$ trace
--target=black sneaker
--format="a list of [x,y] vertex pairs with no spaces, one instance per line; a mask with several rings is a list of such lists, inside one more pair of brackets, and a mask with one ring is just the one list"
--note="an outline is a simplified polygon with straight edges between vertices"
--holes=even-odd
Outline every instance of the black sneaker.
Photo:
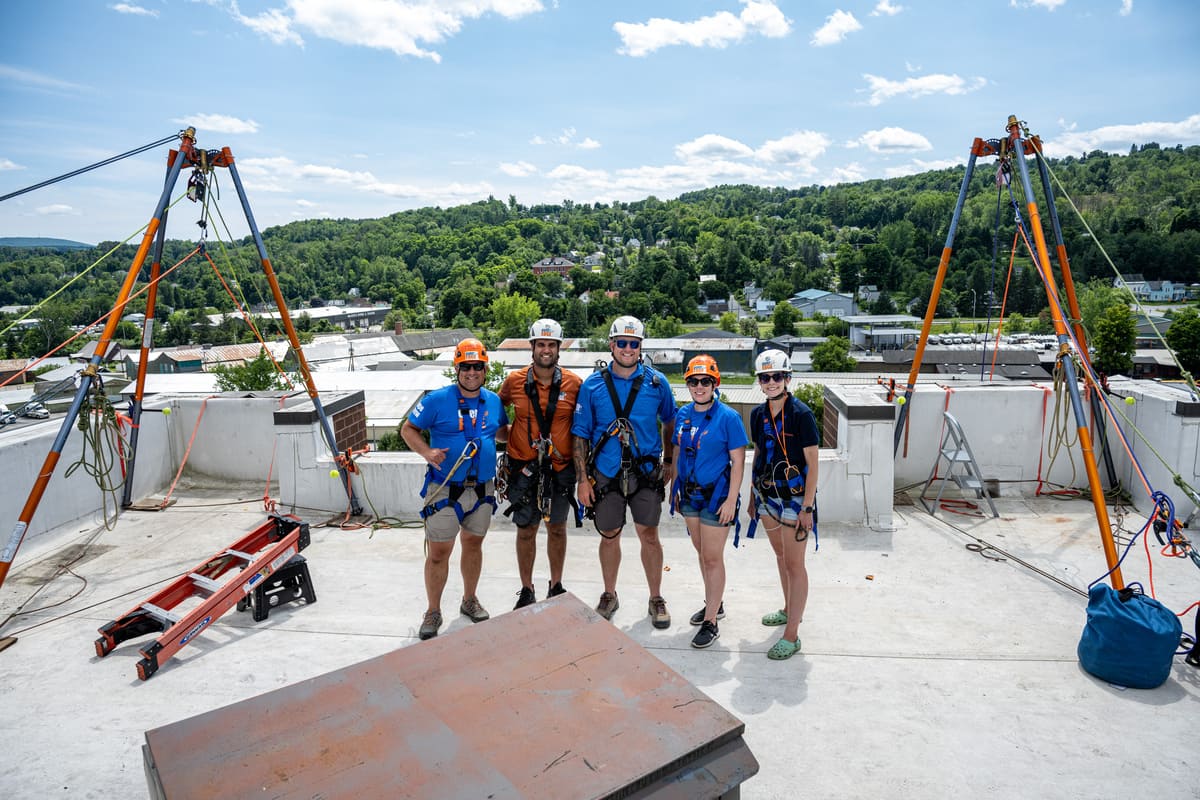
[[[690,617],[690,625],[699,626],[704,622],[706,611],[706,605]],[[725,614],[722,601],[719,606],[716,616],[717,621],[725,618]]]
[[554,583],[550,584],[547,595],[547,598],[556,596],[567,593],[565,589],[559,581]]
[[530,587],[523,586],[519,592],[517,601],[514,607],[514,610],[533,604],[537,601],[534,589]]
[[698,630],[691,643],[692,647],[697,648],[705,648],[711,645],[715,640],[719,638],[719,628],[715,623],[707,621],[703,621]]

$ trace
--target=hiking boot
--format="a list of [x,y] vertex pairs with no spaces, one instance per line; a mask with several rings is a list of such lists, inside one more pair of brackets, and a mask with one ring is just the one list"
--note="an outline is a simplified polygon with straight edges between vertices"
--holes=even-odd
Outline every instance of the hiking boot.
[[[690,617],[690,625],[699,626],[704,622],[706,614],[706,605]],[[725,618],[725,614],[722,601],[719,606],[716,616],[717,621]]]
[[554,583],[550,584],[546,597],[548,598],[567,593],[565,589],[559,581]]
[[648,613],[651,618],[653,626],[658,629],[665,629],[670,627],[671,621],[670,615],[666,607],[665,600],[660,596],[650,597],[648,605]]
[[427,640],[437,636],[440,628],[443,623],[442,615],[437,609],[425,612],[422,623],[419,629],[419,640]]
[[523,586],[519,592],[517,601],[514,607],[514,610],[533,604],[537,601],[534,589],[530,587]]
[[711,645],[719,636],[719,628],[715,623],[707,621],[703,621],[698,630],[691,643],[692,647],[697,648],[705,648]]
[[611,620],[612,616],[619,607],[619,602],[615,592],[603,592],[596,608],[597,613],[607,620]]
[[464,600],[460,606],[460,613],[467,617],[474,623],[482,622],[489,619],[490,615],[479,602],[475,596]]

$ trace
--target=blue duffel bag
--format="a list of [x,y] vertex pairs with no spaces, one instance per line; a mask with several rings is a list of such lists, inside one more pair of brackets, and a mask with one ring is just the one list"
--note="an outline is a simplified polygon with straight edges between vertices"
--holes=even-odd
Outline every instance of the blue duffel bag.
[[1086,623],[1077,651],[1080,663],[1087,672],[1112,684],[1134,688],[1150,689],[1161,685],[1170,674],[1173,658],[1180,644],[1182,627],[1178,617],[1168,608],[1158,601],[1130,588],[1118,591],[1103,583],[1097,583],[1090,588]]

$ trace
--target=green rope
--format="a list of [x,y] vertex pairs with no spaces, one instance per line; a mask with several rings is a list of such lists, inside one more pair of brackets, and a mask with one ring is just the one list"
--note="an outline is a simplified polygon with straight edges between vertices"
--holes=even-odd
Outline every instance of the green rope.
[[[103,520],[106,528],[112,529],[117,520],[116,494],[124,484],[124,477],[113,482],[112,477],[120,459],[116,454],[129,451],[129,443],[121,432],[115,409],[106,396],[100,378],[94,378],[89,393],[84,395],[75,423],[82,434],[82,449],[80,457],[65,470],[64,477],[69,477],[77,470],[81,468],[95,481],[101,492]],[[114,494],[112,516],[109,512],[109,494]]]

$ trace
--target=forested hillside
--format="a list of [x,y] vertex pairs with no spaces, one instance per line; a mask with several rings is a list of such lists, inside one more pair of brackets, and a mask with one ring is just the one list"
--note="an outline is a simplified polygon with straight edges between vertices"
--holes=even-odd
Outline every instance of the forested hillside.
[[[369,220],[307,220],[269,229],[263,235],[286,297],[293,308],[356,295],[389,303],[409,326],[461,325],[508,334],[533,311],[562,320],[569,335],[583,335],[616,313],[633,313],[656,324],[670,317],[686,322],[699,319],[697,305],[704,297],[723,298],[752,280],[776,301],[808,287],[849,292],[871,283],[886,293],[872,310],[886,312],[917,298],[914,312],[922,315],[964,172],[962,167],[885,180],[794,189],[722,186],[663,201],[652,197],[631,203],[524,206],[512,197],[445,209],[427,208]],[[1200,147],[1164,149],[1150,143],[1122,156],[1094,153],[1049,162],[1051,168],[1122,273],[1189,283],[1200,282]],[[1002,290],[1015,228],[1007,192],[997,189],[993,161],[980,160],[961,221],[939,314],[981,314],[994,279],[997,296]],[[0,343],[1,355],[31,355],[62,339],[68,326],[89,323],[108,310],[135,250],[125,245],[91,274],[37,312],[42,329],[10,332]],[[115,244],[109,241],[87,251],[0,248],[0,305],[39,303]],[[231,310],[233,306],[210,269],[197,261],[167,278],[160,294],[158,342],[223,341],[224,332],[196,327],[203,309]],[[1112,272],[1062,193],[1056,199],[1075,281],[1112,278]],[[244,240],[231,250],[232,265],[214,244],[209,247],[221,269],[230,269],[250,304],[270,299],[252,244]],[[602,272],[574,269],[566,281],[556,275],[534,277],[530,266],[544,257],[571,253],[604,255]],[[1046,304],[1031,269],[1018,269],[1009,293],[1008,310],[1035,317]],[[171,241],[164,259],[168,265],[187,253],[193,242]],[[1054,246],[1045,203],[1039,198],[1047,239]],[[717,280],[700,284],[701,274],[716,274]],[[1029,264],[1018,246],[1018,267]],[[619,290],[616,298],[597,290]]]

